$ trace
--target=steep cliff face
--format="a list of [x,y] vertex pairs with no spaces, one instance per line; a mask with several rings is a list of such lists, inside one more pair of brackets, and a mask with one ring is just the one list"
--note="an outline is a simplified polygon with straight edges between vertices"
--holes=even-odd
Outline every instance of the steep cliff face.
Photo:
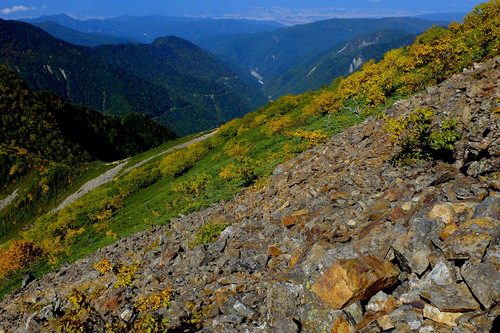
[[[459,119],[461,134],[452,156],[446,156],[446,161],[421,162],[409,167],[395,167],[390,161],[399,149],[392,144],[383,117],[374,117],[333,137],[328,144],[311,149],[277,168],[268,185],[257,191],[246,190],[232,200],[171,221],[170,225],[137,234],[32,282],[3,299],[0,308],[0,332],[34,332],[54,330],[57,325],[76,325],[85,322],[86,327],[103,331],[106,323],[116,331],[139,330],[147,320],[159,330],[167,325],[172,332],[194,331],[217,332],[492,332],[499,328],[500,274],[500,57],[458,75],[410,99],[398,102],[386,111],[387,117],[402,117],[419,108],[434,109],[436,113]],[[192,246],[201,226],[210,222],[218,225],[229,224],[213,243]]]

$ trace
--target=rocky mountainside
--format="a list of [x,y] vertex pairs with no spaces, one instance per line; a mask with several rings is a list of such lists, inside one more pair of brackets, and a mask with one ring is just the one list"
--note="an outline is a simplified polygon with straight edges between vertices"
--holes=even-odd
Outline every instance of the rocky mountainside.
[[[0,306],[0,332],[28,332],[55,331],[58,323],[63,331],[80,328],[84,331],[147,331],[160,331],[168,326],[169,332],[422,332],[498,332],[500,310],[500,139],[500,57],[452,77],[441,84],[411,98],[396,103],[385,112],[388,117],[398,117],[409,114],[418,108],[432,108],[442,115],[459,118],[462,125],[461,139],[456,143],[453,156],[443,161],[422,162],[408,167],[393,166],[391,159],[399,150],[392,143],[383,117],[374,117],[333,137],[327,144],[314,148],[276,168],[269,184],[259,190],[245,190],[231,201],[219,203],[199,212],[173,219],[168,226],[154,228],[120,241],[92,255],[33,281],[26,279],[23,287],[3,299]],[[193,245],[203,226],[226,226],[225,230],[212,243]]]

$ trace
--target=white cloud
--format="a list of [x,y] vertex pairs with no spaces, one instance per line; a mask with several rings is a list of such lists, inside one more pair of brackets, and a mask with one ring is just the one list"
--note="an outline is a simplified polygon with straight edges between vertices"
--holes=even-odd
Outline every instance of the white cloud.
[[0,13],[5,14],[10,14],[16,12],[22,11],[26,11],[31,9],[35,9],[34,7],[30,8],[29,8],[25,6],[21,5],[19,6],[14,6],[10,8],[1,9],[0,12]]

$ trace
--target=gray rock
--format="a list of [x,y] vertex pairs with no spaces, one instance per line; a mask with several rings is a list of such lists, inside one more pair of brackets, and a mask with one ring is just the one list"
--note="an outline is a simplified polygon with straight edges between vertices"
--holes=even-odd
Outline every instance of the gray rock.
[[237,301],[233,306],[234,309],[238,315],[254,320],[258,318],[258,313],[254,310],[246,305],[239,301]]
[[47,320],[54,319],[55,317],[55,309],[53,305],[51,303],[40,310],[38,315],[40,319]]
[[234,314],[229,314],[231,315],[224,315],[220,317],[220,322],[222,323],[226,323],[236,325],[240,324],[244,321],[244,317],[243,316],[239,316]]
[[500,197],[490,196],[489,196],[481,203],[476,207],[476,210],[473,218],[486,217],[494,218],[495,219],[500,220]]
[[462,268],[461,273],[465,281],[476,297],[486,309],[490,309],[492,305],[500,301],[500,278],[499,280],[500,272],[498,266],[490,262],[483,262],[481,263],[466,263]]
[[440,259],[436,264],[432,270],[425,278],[425,282],[429,285],[436,285],[438,286],[443,285],[447,285],[452,284],[456,282],[455,273],[450,267],[447,263]]
[[441,311],[446,312],[465,312],[479,310],[479,305],[472,296],[468,288],[465,284],[450,284],[446,285],[430,285],[425,287],[419,295],[428,300]]
[[430,240],[426,237],[411,231],[404,237],[399,239],[392,245],[395,251],[397,257],[405,267],[409,267],[411,271],[421,276],[427,269],[429,265],[429,257],[433,251]]

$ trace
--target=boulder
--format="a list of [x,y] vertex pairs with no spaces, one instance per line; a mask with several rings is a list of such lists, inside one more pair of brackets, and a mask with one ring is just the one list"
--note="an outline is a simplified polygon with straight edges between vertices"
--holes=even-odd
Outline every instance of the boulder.
[[368,255],[360,258],[346,259],[339,260],[326,271],[312,286],[312,291],[329,306],[335,309],[341,309],[359,300],[367,299],[381,290],[392,286],[398,281],[397,278],[400,272],[398,268],[388,261],[382,261],[373,256]]
[[500,266],[491,262],[474,263],[470,262],[464,265],[461,270],[461,273],[465,281],[476,297],[486,309],[492,308],[492,305],[500,301]]

